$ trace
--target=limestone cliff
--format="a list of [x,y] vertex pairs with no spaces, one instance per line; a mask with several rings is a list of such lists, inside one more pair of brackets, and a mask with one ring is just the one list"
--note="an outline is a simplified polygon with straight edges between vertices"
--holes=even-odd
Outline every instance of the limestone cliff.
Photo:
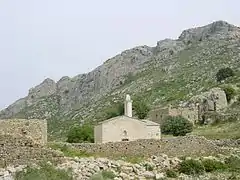
[[167,39],[159,41],[155,47],[141,46],[126,50],[112,58],[107,60],[103,64],[87,74],[81,74],[71,78],[66,76],[61,78],[58,82],[48,79],[44,80],[40,85],[30,89],[27,97],[19,100],[0,112],[0,118],[9,118],[13,117],[30,118],[43,118],[50,119],[54,118],[67,119],[91,119],[105,108],[111,104],[111,100],[116,101],[126,93],[141,96],[152,106],[181,101],[185,99],[188,99],[215,84],[215,74],[221,68],[226,66],[236,69],[240,68],[239,60],[240,50],[240,28],[223,21],[217,21],[202,27],[192,28],[182,32],[177,40]]

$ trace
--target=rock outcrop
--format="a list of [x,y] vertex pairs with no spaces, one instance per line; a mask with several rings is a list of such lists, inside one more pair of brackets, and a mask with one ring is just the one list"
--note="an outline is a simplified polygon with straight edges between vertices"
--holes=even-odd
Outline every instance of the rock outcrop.
[[190,106],[198,104],[203,111],[219,111],[227,107],[228,105],[226,95],[224,91],[220,88],[213,88],[209,90],[209,91],[201,93],[202,94],[192,97],[189,101]]
[[188,43],[188,44],[195,41],[202,41],[206,39],[213,39],[218,40],[225,39],[226,37],[230,39],[236,38],[240,38],[240,33],[239,28],[228,23],[224,21],[217,21],[202,27],[193,28],[186,30],[185,29],[179,37],[179,40],[183,41],[184,43]]

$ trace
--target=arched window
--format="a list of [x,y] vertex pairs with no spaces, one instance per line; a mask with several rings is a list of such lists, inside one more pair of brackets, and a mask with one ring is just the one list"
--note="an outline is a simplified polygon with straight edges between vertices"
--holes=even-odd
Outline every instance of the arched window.
[[129,141],[128,137],[127,136],[127,131],[125,129],[123,132],[123,136],[122,141]]

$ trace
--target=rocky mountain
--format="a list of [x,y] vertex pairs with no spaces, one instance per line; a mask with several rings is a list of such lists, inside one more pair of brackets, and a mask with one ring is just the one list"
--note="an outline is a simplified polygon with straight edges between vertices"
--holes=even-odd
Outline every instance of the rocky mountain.
[[184,30],[181,34],[178,39],[165,39],[157,42],[156,47],[140,46],[126,50],[112,58],[107,60],[103,64],[87,74],[81,74],[71,78],[66,76],[61,78],[57,83],[50,79],[45,79],[42,83],[35,87],[30,89],[27,96],[19,100],[0,112],[0,118],[10,118],[14,117],[29,118],[39,118],[65,120],[92,120],[98,117],[99,113],[103,112],[107,108],[113,103],[122,99],[125,94],[129,93],[133,96],[140,96],[152,106],[163,105],[170,103],[177,104],[191,97],[216,85],[215,75],[218,70],[223,67],[230,67],[236,70],[240,68],[239,58],[240,54],[240,28],[223,21],[217,21],[205,26]]

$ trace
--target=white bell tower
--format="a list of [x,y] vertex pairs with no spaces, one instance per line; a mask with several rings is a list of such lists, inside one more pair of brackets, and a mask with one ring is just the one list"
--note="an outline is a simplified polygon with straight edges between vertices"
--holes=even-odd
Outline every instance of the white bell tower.
[[127,94],[126,97],[124,105],[124,115],[130,117],[132,117],[132,102],[131,98],[129,94]]

